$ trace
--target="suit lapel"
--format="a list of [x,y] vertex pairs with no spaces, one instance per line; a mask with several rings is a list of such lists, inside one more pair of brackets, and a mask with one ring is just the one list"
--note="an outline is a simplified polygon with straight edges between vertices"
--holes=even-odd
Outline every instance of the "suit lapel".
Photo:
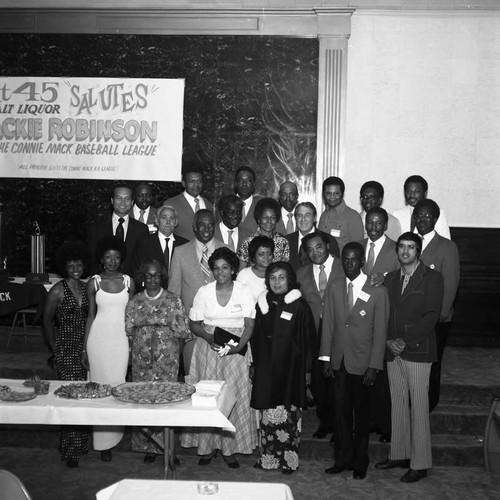
[[421,261],[420,264],[411,277],[404,291],[401,295],[401,302],[421,283],[425,270],[424,265]]

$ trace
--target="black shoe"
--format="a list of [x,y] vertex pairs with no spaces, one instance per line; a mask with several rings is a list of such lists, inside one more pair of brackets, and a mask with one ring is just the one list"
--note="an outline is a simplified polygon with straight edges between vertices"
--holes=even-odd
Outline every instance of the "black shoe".
[[353,472],[353,478],[358,480],[362,480],[366,478],[367,472],[365,469],[355,469]]
[[322,439],[326,437],[328,433],[328,430],[323,427],[320,427],[313,433],[312,437],[315,438]]
[[410,464],[410,460],[408,459],[394,460],[386,459],[385,461],[381,462],[375,464],[375,468],[383,470],[386,470],[399,467],[402,468],[408,468]]
[[112,460],[112,453],[110,449],[106,450],[102,450],[100,456],[102,461],[109,462]]
[[217,450],[214,451],[214,452],[208,455],[202,456],[199,460],[198,465],[202,466],[206,466],[210,464],[213,457],[214,459],[217,453]]
[[352,470],[352,467],[346,467],[338,466],[336,463],[334,466],[327,469],[324,471],[328,474],[338,474],[344,471],[345,470]]
[[386,433],[382,433],[379,438],[379,442],[384,443],[390,443],[391,441],[391,435]]
[[400,481],[407,483],[413,483],[418,481],[426,477],[427,477],[427,469],[416,470],[411,468],[401,477]]
[[240,466],[238,462],[234,456],[233,455],[225,456],[223,454],[223,458],[229,468],[234,469],[238,469]]
[[257,462],[252,466],[256,469],[263,469],[262,464],[261,466],[260,462]]
[[294,471],[295,470],[289,469],[282,469],[282,474],[287,475],[291,475]]
[[158,455],[151,453],[147,453],[144,457],[143,461],[147,464],[153,463],[156,459],[156,456]]
[[68,468],[77,468],[79,464],[79,461],[77,460],[71,459],[67,459],[66,462]]

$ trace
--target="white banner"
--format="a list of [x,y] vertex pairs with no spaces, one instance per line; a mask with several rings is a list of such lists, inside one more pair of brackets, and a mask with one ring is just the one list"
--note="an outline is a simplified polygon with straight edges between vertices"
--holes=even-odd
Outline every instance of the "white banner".
[[181,181],[184,79],[61,78],[41,77],[0,77],[0,176],[5,177],[108,179],[174,181]]

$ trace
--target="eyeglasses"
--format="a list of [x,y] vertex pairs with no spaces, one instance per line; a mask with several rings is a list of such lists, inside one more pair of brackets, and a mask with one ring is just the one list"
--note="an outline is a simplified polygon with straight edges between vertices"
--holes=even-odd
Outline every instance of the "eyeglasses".
[[380,196],[373,194],[369,194],[371,195],[364,195],[360,197],[361,199],[365,201],[377,199]]
[[157,273],[153,274],[145,273],[144,276],[145,279],[151,280],[156,279],[160,279],[161,277],[161,273]]

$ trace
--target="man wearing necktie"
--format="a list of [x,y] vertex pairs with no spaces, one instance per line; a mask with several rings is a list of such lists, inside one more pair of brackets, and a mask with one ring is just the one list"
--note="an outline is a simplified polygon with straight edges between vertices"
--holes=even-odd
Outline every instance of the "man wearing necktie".
[[220,221],[215,228],[215,238],[224,242],[232,251],[237,252],[245,239],[251,235],[249,231],[240,226],[242,215],[243,202],[240,198],[233,194],[221,196],[218,206]]
[[[376,286],[382,285],[385,277],[390,272],[400,268],[396,250],[396,242],[390,239],[385,233],[388,222],[388,214],[382,207],[374,207],[369,209],[365,217],[365,225],[368,237],[363,242],[365,249],[365,264],[362,271],[370,277],[371,283]],[[391,406],[389,386],[386,370],[379,374],[372,392],[371,413],[371,428],[379,432],[381,442],[389,442],[391,427]]]
[[[164,205],[157,210],[155,222],[158,231],[151,234],[140,242],[136,251],[134,258],[134,269],[137,271],[145,260],[152,259],[157,260],[162,266],[162,287],[167,288],[168,284],[168,277],[173,254],[178,247],[188,242],[188,240],[174,233],[178,220],[176,212],[174,208],[168,205]],[[136,286],[141,284],[138,282]]]
[[[176,250],[172,256],[168,290],[180,297],[188,315],[193,303],[194,298],[200,287],[214,280],[213,276],[208,267],[208,259],[216,248],[226,245],[221,241],[214,238],[215,226],[215,221],[213,213],[203,208],[194,215],[193,228],[195,238]],[[189,369],[193,346],[193,342],[188,342],[185,346],[183,351],[185,375],[189,373]]]
[[256,175],[254,170],[248,166],[241,166],[236,171],[234,181],[234,187],[236,195],[243,201],[244,205],[242,208],[242,218],[239,227],[252,234],[256,232],[257,228],[257,223],[254,216],[255,205],[263,197],[255,194],[255,189]]
[[372,285],[369,278],[361,271],[364,261],[364,248],[359,242],[348,242],[342,250],[342,265],[345,276],[338,276],[327,289],[323,317],[321,344],[319,355],[325,377],[333,378],[334,388],[335,414],[334,465],[325,471],[330,474],[337,474],[345,470],[353,470],[353,479],[365,479],[369,461],[368,452],[369,430],[369,413],[370,393],[377,377],[377,372],[383,369],[386,335],[389,313],[389,302],[385,287]]
[[289,181],[281,183],[279,190],[278,198],[281,208],[281,219],[276,226],[276,231],[285,236],[293,233],[296,229],[294,213],[294,210],[298,202],[299,193],[296,184]]
[[194,239],[193,226],[194,215],[200,210],[205,209],[213,211],[212,204],[205,198],[201,196],[203,188],[203,177],[201,169],[194,165],[190,165],[183,169],[182,180],[182,184],[184,191],[178,195],[168,199],[166,204],[173,207],[176,211],[178,219],[178,224],[176,228],[176,233],[183,238],[190,240]]
[[149,233],[147,225],[140,222],[130,217],[133,200],[132,190],[127,186],[118,185],[114,188],[111,200],[113,211],[112,215],[103,221],[90,225],[88,231],[88,243],[89,255],[91,256],[90,273],[93,274],[101,272],[101,265],[95,253],[99,243],[102,239],[108,236],[115,236],[125,242],[126,253],[123,260],[122,269],[125,274],[133,275],[134,270],[133,261],[135,252],[138,245],[141,240],[147,237]]
[[422,239],[422,251],[419,259],[427,266],[441,273],[444,281],[444,296],[439,321],[436,327],[437,361],[433,363],[430,376],[429,399],[429,410],[433,410],[439,402],[440,388],[441,363],[447,338],[454,312],[453,306],[459,285],[460,275],[460,270],[458,248],[454,242],[441,236],[435,229],[437,222],[440,218],[440,209],[436,202],[430,199],[423,199],[416,204],[413,215],[416,228]]
[[297,280],[301,285],[301,292],[311,308],[315,322],[315,344],[312,348],[313,358],[311,370],[311,390],[316,406],[316,413],[320,424],[312,436],[320,439],[334,432],[334,412],[333,379],[323,377],[321,371],[321,363],[318,358],[321,336],[321,330],[324,301],[327,294],[327,289],[336,277],[344,275],[340,260],[340,258],[332,256],[330,250],[330,237],[326,233],[315,231],[304,236],[302,244],[308,256],[310,262],[297,270]]
[[129,216],[141,222],[147,224],[150,232],[156,232],[155,219],[156,213],[156,209],[152,206],[153,198],[151,186],[145,182],[141,182],[134,187],[134,204]]

